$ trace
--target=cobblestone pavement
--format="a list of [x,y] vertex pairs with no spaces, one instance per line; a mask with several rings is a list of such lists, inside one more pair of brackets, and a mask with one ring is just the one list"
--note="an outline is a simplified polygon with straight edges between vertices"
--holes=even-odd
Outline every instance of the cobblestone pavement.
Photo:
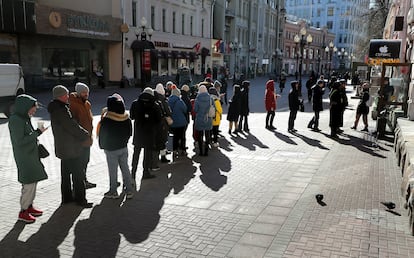
[[[28,225],[16,221],[19,208],[20,187],[16,178],[16,169],[11,149],[6,119],[0,119],[0,213],[2,220],[0,227],[0,257],[257,257],[414,257],[414,242],[409,230],[407,213],[402,206],[400,195],[401,172],[397,166],[391,141],[379,140],[376,147],[376,138],[369,134],[349,129],[354,119],[357,100],[351,98],[349,108],[345,113],[345,131],[338,140],[330,139],[328,127],[329,113],[326,108],[321,114],[320,133],[311,131],[305,127],[312,116],[308,102],[304,113],[299,113],[296,122],[297,134],[287,133],[287,91],[282,94],[275,120],[276,131],[264,129],[265,116],[263,102],[265,78],[258,78],[252,81],[251,98],[250,133],[230,136],[225,118],[221,126],[223,136],[220,140],[220,147],[209,152],[209,157],[194,156],[192,140],[188,141],[189,155],[172,164],[162,164],[156,179],[138,182],[136,194],[132,200],[108,200],[102,198],[109,186],[105,155],[94,142],[88,172],[88,180],[98,184],[97,188],[87,190],[87,199],[95,204],[92,209],[82,209],[73,205],[60,206],[60,161],[52,155],[43,160],[50,179],[39,183],[35,204],[45,212],[35,223]],[[106,96],[117,90],[123,95],[128,106],[138,93],[136,89],[102,89],[91,92],[91,98],[97,123]],[[39,140],[53,153],[53,133],[49,129]],[[393,213],[386,211],[380,201],[394,201],[397,207]],[[46,111],[41,109],[33,120],[42,119],[49,123]],[[51,93],[34,94],[41,102],[47,103]],[[314,194],[324,194],[323,203],[317,204]],[[375,130],[374,121],[370,121],[370,131]],[[352,87],[348,86],[349,96],[353,94]],[[133,145],[129,145],[131,158]]]

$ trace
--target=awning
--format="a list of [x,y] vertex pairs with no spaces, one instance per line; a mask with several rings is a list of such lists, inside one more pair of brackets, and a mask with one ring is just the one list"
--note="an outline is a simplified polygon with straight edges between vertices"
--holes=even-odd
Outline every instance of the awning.
[[144,41],[138,40],[134,40],[131,45],[131,49],[137,50],[141,51],[145,49],[155,49],[155,48],[154,44],[150,41],[146,40]]

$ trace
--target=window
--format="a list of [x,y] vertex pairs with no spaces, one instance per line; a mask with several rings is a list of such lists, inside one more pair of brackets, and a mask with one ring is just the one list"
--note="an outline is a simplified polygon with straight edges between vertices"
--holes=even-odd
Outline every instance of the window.
[[162,9],[162,31],[165,32],[166,32],[166,9]]
[[182,14],[182,33],[184,36],[185,32],[185,14]]
[[150,17],[151,21],[151,26],[154,30],[155,28],[155,7],[153,6],[151,6],[151,19]]
[[192,37],[193,33],[193,16],[191,16],[190,19],[190,34]]
[[327,28],[331,30],[333,29],[333,21],[328,21],[327,24]]
[[201,37],[204,37],[204,19],[202,19],[201,22]]
[[[86,78],[89,74],[89,50],[69,49],[63,49],[53,48],[51,49],[42,49],[42,71],[44,76],[51,77],[79,78],[77,79]],[[98,63],[102,64],[100,59]]]
[[134,0],[132,3],[132,25],[133,27],[137,27],[137,4]]
[[172,15],[173,16],[172,19],[173,17],[172,24],[172,32],[175,33],[176,33],[176,12],[173,12]]
[[334,8],[332,7],[328,7],[327,12],[327,16],[334,16]]

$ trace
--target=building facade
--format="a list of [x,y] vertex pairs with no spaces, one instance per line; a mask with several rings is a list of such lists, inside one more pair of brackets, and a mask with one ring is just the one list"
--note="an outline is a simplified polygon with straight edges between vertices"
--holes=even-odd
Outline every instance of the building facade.
[[7,14],[1,18],[0,50],[1,49],[2,62],[9,62],[20,63],[24,70],[27,89],[50,88],[57,84],[63,84],[69,87],[73,86],[76,81],[82,81],[94,86],[104,86],[103,82],[114,81],[119,81],[121,77],[120,65],[122,61],[119,54],[121,49],[121,35],[120,26],[122,21],[120,17],[119,1],[103,1],[97,6],[94,0],[55,1],[50,0],[24,1],[8,1],[2,0],[1,12]]
[[288,16],[293,20],[305,19],[310,25],[317,28],[322,28],[326,27],[328,31],[336,35],[334,43],[338,50],[333,56],[333,64],[334,68],[339,70],[350,69],[352,61],[362,61],[364,57],[365,53],[358,53],[356,46],[360,40],[365,38],[367,27],[362,18],[368,14],[370,1],[368,0],[350,0],[346,1],[328,0],[286,0],[286,8]]

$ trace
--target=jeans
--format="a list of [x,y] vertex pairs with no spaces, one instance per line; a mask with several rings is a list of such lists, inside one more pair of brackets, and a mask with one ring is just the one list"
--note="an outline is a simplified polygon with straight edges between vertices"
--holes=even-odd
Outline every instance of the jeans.
[[120,167],[123,179],[123,184],[127,192],[132,191],[132,183],[131,176],[128,164],[128,151],[127,147],[112,151],[105,150],[106,157],[108,166],[109,177],[110,181],[110,192],[117,192],[117,187],[118,165]]
[[86,202],[85,193],[84,175],[81,166],[80,157],[69,159],[61,159],[61,182],[62,202],[65,203],[72,201],[74,197],[76,202],[81,203]]

